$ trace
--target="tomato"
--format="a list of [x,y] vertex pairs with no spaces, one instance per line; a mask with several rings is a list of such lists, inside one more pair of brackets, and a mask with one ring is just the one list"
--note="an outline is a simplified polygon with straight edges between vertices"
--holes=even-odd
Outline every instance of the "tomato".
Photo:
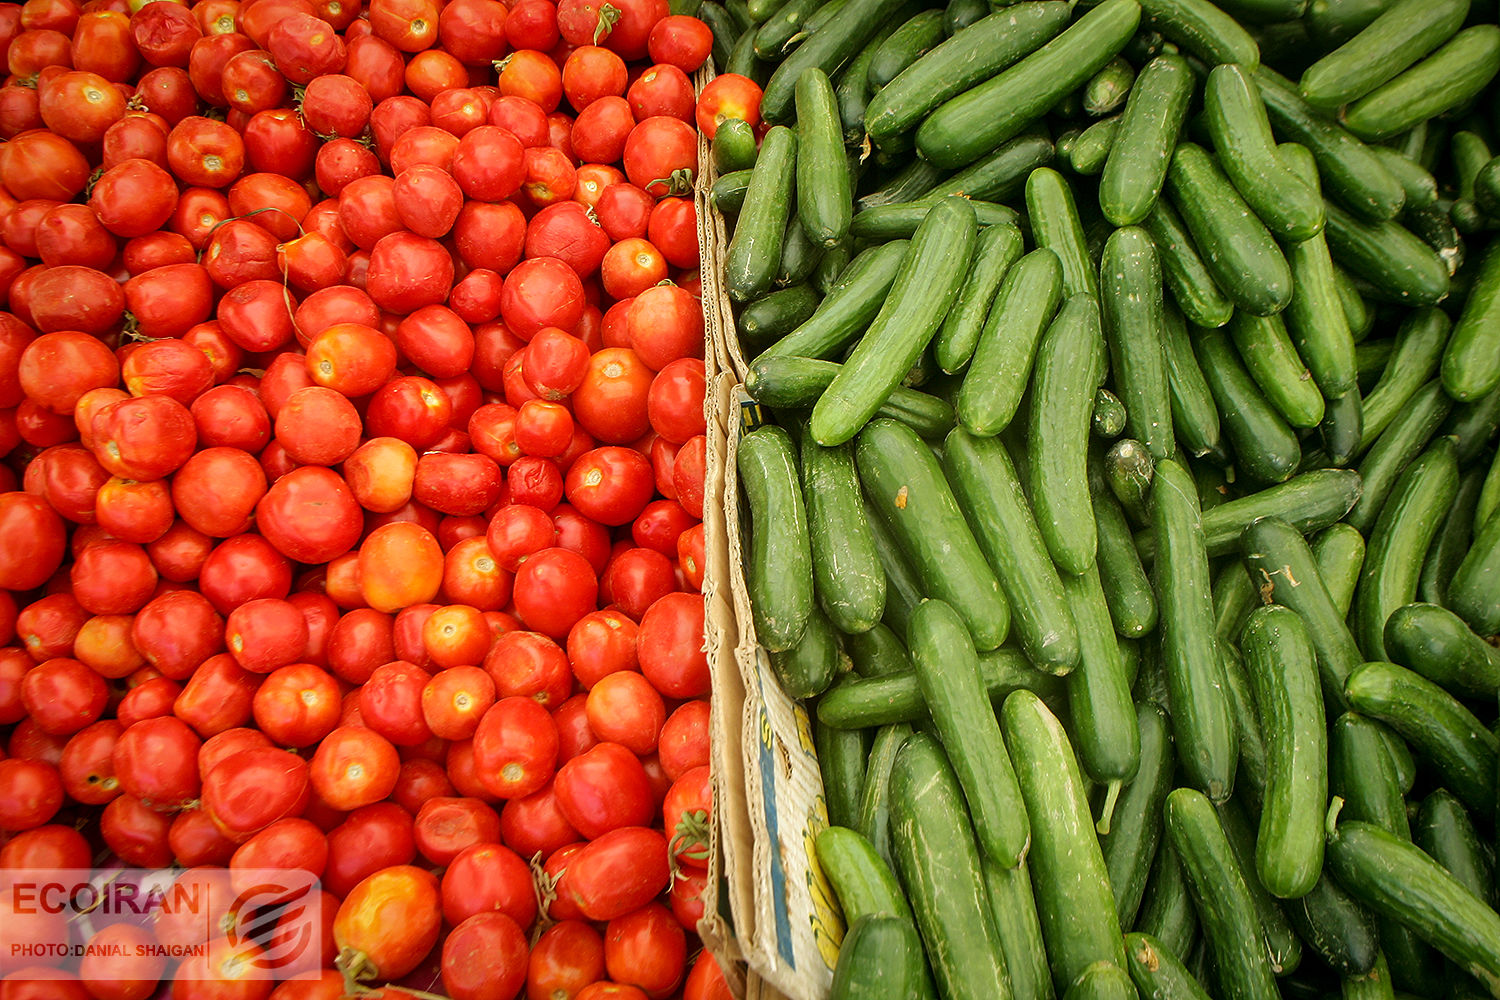
[[692,700],[683,703],[669,715],[662,729],[658,745],[659,760],[667,777],[674,782],[691,769],[709,763],[709,743],[710,709],[706,700]]
[[288,751],[268,748],[242,750],[223,759],[204,774],[202,804],[221,829],[230,834],[252,834],[285,817],[299,815],[307,802],[309,791],[307,763]]
[[638,122],[656,116],[665,116],[678,119],[691,125],[694,121],[695,101],[693,85],[686,72],[670,64],[652,65],[632,83],[626,94],[633,116]]
[[700,953],[684,982],[683,993],[684,1000],[731,1000],[733,995],[724,977],[722,970],[713,954],[705,948]]
[[706,60],[712,49],[713,37],[712,32],[705,23],[695,17],[684,15],[670,15],[663,18],[651,29],[647,41],[648,53],[653,62],[670,64],[689,74],[695,72]]
[[583,279],[598,269],[610,244],[609,238],[584,205],[574,201],[563,201],[545,207],[532,218],[527,227],[524,253],[529,258],[554,257],[568,264]]
[[499,463],[484,454],[446,454],[434,451],[419,457],[413,480],[413,496],[416,501],[442,514],[453,516],[472,516],[480,514],[495,505],[502,495],[503,476]]
[[562,73],[559,68],[546,53],[524,49],[511,53],[498,77],[497,85],[502,96],[523,98],[539,106],[544,113],[550,113],[557,109],[563,95]]
[[434,240],[409,232],[395,232],[381,238],[372,248],[366,290],[377,305],[390,312],[411,313],[424,306],[445,302],[454,282],[454,264],[446,249]]
[[[558,770],[555,786],[559,807],[570,824],[586,837],[595,838],[607,831],[621,827],[642,825],[653,815],[656,803],[644,770],[638,757],[623,745],[610,742],[601,742],[592,748],[564,763]],[[626,673],[621,676],[640,676]]]
[[0,869],[40,868],[61,869],[90,867],[92,850],[84,836],[72,827],[60,825],[43,825],[15,834],[0,849]]
[[352,138],[360,137],[369,122],[373,104],[372,94],[353,78],[342,74],[331,74],[316,77],[306,86],[300,107],[308,128],[318,134]]
[[[358,322],[337,322],[312,335],[307,346],[306,365],[308,375],[313,382],[350,398],[368,395],[389,380],[396,368],[398,360],[397,345],[392,339],[370,325]],[[342,459],[337,458],[317,464],[332,464]],[[357,438],[357,414],[355,420]]]
[[663,115],[656,115],[639,122],[627,138],[623,156],[625,172],[632,183],[657,197],[691,191],[692,175],[696,165],[697,135],[691,125],[679,119]]
[[384,524],[369,533],[359,548],[359,566],[360,588],[365,600],[373,608],[390,613],[410,605],[430,601],[440,589],[444,562],[441,548],[431,533],[419,525],[408,522]]
[[594,102],[604,97],[624,95],[627,83],[627,70],[624,60],[611,50],[595,45],[585,44],[573,49],[562,66],[562,85],[564,93],[575,110],[581,112]]
[[141,721],[126,728],[117,740],[113,753],[113,765],[120,784],[126,794],[136,797],[149,807],[165,812],[181,808],[183,804],[197,798],[201,787],[196,760],[201,741],[185,723],[171,715]]
[[642,672],[655,688],[667,697],[681,699],[700,697],[708,693],[711,685],[706,656],[702,649],[704,614],[702,601],[697,595],[684,593],[668,594],[656,602],[642,619],[638,640],[638,651]]
[[760,125],[760,104],[762,93],[761,87],[748,77],[740,74],[725,73],[706,84],[699,95],[695,115],[698,128],[711,142],[720,124],[729,119],[743,120],[753,127]]
[[529,697],[551,711],[571,694],[572,676],[565,652],[550,638],[539,633],[519,630],[506,633],[498,637],[484,660],[484,670],[493,683],[499,697]]
[[371,398],[365,411],[365,429],[368,437],[389,436],[399,438],[419,450],[426,450],[435,445],[451,429],[452,401],[434,381],[420,376],[400,376],[380,387]]
[[306,646],[308,637],[307,623],[300,610],[286,600],[270,598],[248,601],[231,611],[226,621],[225,631],[226,645],[241,667],[258,674],[268,674],[299,659]]
[[506,277],[501,298],[501,314],[506,324],[515,334],[528,341],[543,327],[555,327],[567,332],[575,328],[583,315],[584,297],[582,283],[575,271],[564,262],[550,257],[541,257],[523,261],[515,266]]
[[633,619],[640,620],[647,610],[658,599],[676,590],[675,570],[671,561],[663,554],[652,549],[636,547],[624,547],[613,556],[601,579],[601,594],[603,601],[618,608]]
[[277,744],[292,747],[307,747],[319,742],[337,726],[341,700],[337,682],[333,676],[310,663],[291,663],[273,671],[258,688],[253,699],[253,716],[257,726],[267,733]]
[[143,1000],[156,994],[159,981],[165,970],[167,959],[161,950],[151,947],[155,944],[150,931],[126,922],[107,924],[88,939],[79,968],[79,977],[91,996],[99,1000]]
[[638,756],[650,753],[655,750],[666,715],[665,705],[661,697],[643,676],[633,671],[616,671],[601,678],[590,690],[587,697],[586,710],[589,728],[600,740],[619,743]]
[[533,554],[522,563],[516,574],[513,595],[518,617],[529,627],[556,639],[562,639],[579,619],[595,608],[598,589],[597,578],[587,559],[572,550],[561,547],[552,547]]
[[341,824],[328,833],[329,856],[323,879],[324,887],[336,896],[347,897],[358,883],[373,873],[392,866],[409,864],[416,856],[412,819],[404,809],[392,802],[381,802],[354,810]]
[[532,949],[529,961],[526,988],[526,1000],[552,1000],[557,997],[573,997],[582,989],[602,978],[604,974],[604,948],[602,936],[586,922],[577,919],[560,921],[543,932]]
[[356,982],[395,980],[413,971],[436,944],[442,920],[437,879],[425,870],[409,866],[396,866],[373,874],[354,887],[341,903],[334,922],[334,936],[339,949],[341,967]]
[[636,293],[626,316],[627,331],[633,348],[645,363],[656,371],[661,371],[677,359],[700,359],[704,351],[701,303],[683,287],[668,284],[645,288]]
[[482,717],[474,737],[474,755],[480,781],[493,794],[501,798],[513,798],[530,794],[540,789],[552,776],[557,756],[557,730],[545,708],[531,698],[511,697],[498,700]]
[[466,739],[472,737],[483,715],[495,701],[494,683],[485,671],[475,666],[462,665],[439,671],[425,686],[422,693],[422,710],[424,719],[433,734],[445,739]]
[[639,826],[625,826],[607,832],[585,844],[568,862],[567,898],[590,920],[611,920],[640,908],[654,899],[666,888],[670,878],[666,840],[657,830]]
[[436,866],[447,866],[463,852],[481,845],[496,845],[500,837],[499,815],[491,807],[474,798],[436,797],[424,802],[416,817],[414,829],[418,851]]
[[170,864],[174,856],[168,839],[171,825],[168,815],[150,808],[130,795],[121,795],[104,807],[99,819],[99,829],[106,846],[128,864],[138,867],[160,868]]
[[706,453],[706,436],[696,435],[682,444],[674,458],[672,477],[678,501],[691,516],[701,519],[703,512]]
[[0,760],[0,829],[8,831],[20,831],[42,826],[54,816],[64,801],[64,789],[62,780],[56,767],[43,761],[11,758]]
[[652,1000],[663,1000],[675,990],[683,979],[686,959],[686,934],[669,910],[659,902],[652,902],[639,909],[609,921],[604,937],[605,964],[608,975],[615,981],[639,986]]
[[635,449],[616,446],[605,446],[588,451],[573,463],[566,476],[566,494],[569,502],[587,516],[605,525],[620,525],[635,519],[654,493],[654,481],[649,460]]
[[330,470],[319,466],[304,466],[293,470],[276,481],[256,505],[256,521],[262,536],[284,556],[302,563],[325,562],[351,549],[359,537],[362,517],[359,506],[342,479]]

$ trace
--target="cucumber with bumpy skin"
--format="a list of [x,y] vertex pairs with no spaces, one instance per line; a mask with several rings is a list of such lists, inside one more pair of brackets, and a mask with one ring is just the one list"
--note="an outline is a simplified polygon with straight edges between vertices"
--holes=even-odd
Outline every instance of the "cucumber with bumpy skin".
[[737,467],[751,518],[751,540],[746,556],[747,585],[750,591],[756,638],[768,651],[791,650],[802,638],[813,609],[812,563],[805,508],[798,479],[796,450],[788,433],[780,428],[768,424],[745,435],[738,444]]
[[1156,459],[1169,457],[1175,450],[1163,328],[1166,322],[1162,292],[1161,272],[1154,246],[1145,231],[1135,226],[1115,230],[1106,242],[1099,267],[1105,337],[1110,350],[1115,385],[1126,408],[1126,429],[1131,437],[1142,442]]
[[982,436],[993,435],[1005,429],[1015,415],[1030,378],[1036,348],[1054,316],[1061,298],[1062,268],[1054,252],[1040,248],[1024,256],[1009,269],[992,305],[954,405],[958,420],[971,433]]
[[851,446],[824,448],[806,439],[800,452],[804,502],[808,518],[815,593],[830,621],[843,633],[864,632],[879,622],[884,610],[886,581],[861,503],[860,490]]
[[1141,223],[1148,215],[1162,188],[1171,154],[1184,118],[1194,82],[1186,61],[1176,54],[1165,54],[1155,58],[1144,67],[1134,83],[1101,176],[1099,191],[1100,206],[1106,218],[1118,226]]

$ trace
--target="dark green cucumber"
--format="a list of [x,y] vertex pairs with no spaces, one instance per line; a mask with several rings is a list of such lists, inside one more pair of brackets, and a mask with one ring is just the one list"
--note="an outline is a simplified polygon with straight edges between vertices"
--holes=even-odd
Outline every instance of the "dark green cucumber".
[[1355,35],[1378,16],[1385,7],[1389,5],[1390,0],[1313,0],[1308,5],[1305,17],[1309,34],[1324,50],[1330,50]]
[[1152,935],[1174,954],[1189,954],[1198,938],[1199,929],[1197,915],[1188,887],[1185,873],[1170,840],[1163,835],[1148,879],[1141,910],[1133,930]]
[[1461,105],[1480,93],[1500,69],[1500,25],[1481,23],[1457,32],[1430,55],[1348,106],[1343,113],[1345,128],[1366,141],[1379,141],[1400,134],[1423,120]]
[[1143,6],[1149,24],[1165,37],[1210,66],[1222,63],[1236,63],[1253,70],[1259,64],[1259,50],[1254,40],[1235,19],[1207,0],[1148,0]]
[[1004,446],[998,439],[976,437],[959,428],[948,434],[943,447],[943,466],[946,478],[965,514],[974,535],[1005,592],[1012,616],[1012,628],[1028,658],[1039,668],[1057,674],[1067,673],[1080,662],[1080,637],[1064,597],[1064,588],[1048,553],[1032,512],[1024,499],[1018,475]]
[[800,215],[792,212],[782,242],[781,255],[773,281],[778,288],[808,281],[812,276],[824,251],[824,247],[814,242],[804,227]]
[[973,434],[994,435],[1005,429],[1015,414],[1030,378],[1036,347],[1056,311],[1061,296],[1062,268],[1055,254],[1046,249],[1032,251],[1010,267],[993,303],[957,397],[955,409],[960,424]]
[[1500,513],[1492,512],[1476,531],[1469,552],[1459,564],[1449,585],[1447,595],[1450,608],[1478,633],[1487,636],[1500,634]]
[[[1356,388],[1353,338],[1338,295],[1331,256],[1321,231],[1308,239],[1289,243],[1286,248],[1287,259],[1293,275],[1293,296],[1283,317],[1298,354],[1307,366],[1325,400],[1340,397]],[[1311,189],[1315,196],[1321,199],[1317,167],[1311,152],[1303,145],[1288,143],[1278,147],[1277,152],[1288,165]]]
[[1346,517],[1351,525],[1368,534],[1373,527],[1401,471],[1427,444],[1452,408],[1452,401],[1446,396],[1437,380],[1433,380],[1416,392],[1379,438],[1375,440],[1359,465],[1362,493]]
[[886,301],[833,381],[814,406],[809,429],[814,439],[829,447],[854,437],[900,382],[928,344],[953,301],[971,257],[977,229],[974,214],[967,200],[951,197],[935,205],[915,233]]
[[993,300],[1007,271],[1022,254],[1022,239],[1020,230],[1013,226],[989,226],[979,233],[968,273],[933,342],[933,354],[938,365],[945,373],[957,372],[967,364],[979,339]]
[[1135,69],[1129,61],[1118,55],[1103,67],[1084,85],[1082,100],[1085,113],[1096,118],[1113,114],[1126,102],[1136,77]]
[[888,676],[892,674],[910,672],[911,666],[906,648],[902,640],[888,627],[882,623],[865,632],[849,636],[846,641],[847,649],[853,664],[853,670],[859,677],[866,678]]
[[1071,190],[1065,178],[1053,168],[1043,167],[1032,171],[1025,184],[1025,197],[1033,240],[1036,246],[1051,249],[1057,256],[1063,267],[1063,296],[1088,295],[1097,299],[1099,291],[1096,269],[1087,251],[1082,227]]
[[1186,61],[1176,54],[1163,54],[1146,65],[1134,83],[1102,173],[1099,188],[1099,203],[1104,216],[1118,226],[1132,225],[1144,222],[1161,192],[1172,151],[1185,116],[1194,81]]
[[1314,107],[1331,110],[1354,101],[1382,85],[1446,41],[1462,26],[1470,6],[1468,0],[1450,0],[1433,4],[1424,0],[1397,0],[1355,36],[1321,58],[1304,72],[1298,85],[1303,98]]
[[1476,465],[1461,474],[1453,504],[1438,531],[1424,558],[1418,583],[1418,598],[1422,601],[1443,605],[1447,604],[1447,588],[1473,541],[1473,528],[1484,482],[1484,470]]
[[1098,540],[1096,562],[1114,629],[1123,638],[1140,638],[1155,629],[1158,618],[1156,598],[1136,548],[1130,526],[1118,501],[1097,477],[1092,477],[1090,486]]
[[901,23],[900,13],[913,7],[909,2],[888,18],[833,77],[845,144],[850,147],[860,144],[865,134],[864,121],[867,106],[873,95],[868,80],[868,67],[880,45]]
[[1256,831],[1252,820],[1239,797],[1234,797],[1217,807],[1220,824],[1247,886],[1262,928],[1262,934],[1271,969],[1279,977],[1290,976],[1300,966],[1303,949],[1302,943],[1290,926],[1277,900],[1261,882],[1256,861]]
[[1415,672],[1391,663],[1367,663],[1354,670],[1346,684],[1346,693],[1353,708],[1385,723],[1411,743],[1415,752],[1432,764],[1444,783],[1469,808],[1483,816],[1493,815],[1496,799],[1494,774],[1500,742],[1478,719],[1453,696]]
[[770,290],[782,255],[782,245],[793,199],[797,137],[789,128],[772,128],[763,140],[761,152],[752,171],[732,237],[725,253],[724,269],[725,287],[735,301],[749,301]]
[[1399,223],[1393,221],[1369,222],[1361,221],[1331,202],[1326,202],[1326,237],[1333,259],[1355,276],[1368,282],[1383,296],[1406,304],[1429,305],[1441,301],[1449,291],[1449,271],[1436,252]]
[[876,851],[871,842],[853,829],[831,826],[820,831],[813,842],[817,861],[833,888],[846,921],[852,923],[864,916],[890,914],[912,920],[911,908],[892,870]]
[[1376,824],[1403,839],[1410,839],[1410,827],[1399,776],[1389,746],[1393,733],[1376,720],[1350,710],[1337,717],[1329,727],[1329,770],[1331,794],[1343,798],[1347,817]]
[[[881,242],[912,237],[935,204],[925,197],[917,200],[878,206],[857,212],[852,222],[850,232],[857,238],[871,242]],[[1016,210],[995,202],[970,199],[979,226],[1016,224],[1020,217]],[[959,272],[961,277],[964,270],[961,266]]]
[[793,39],[802,32],[808,19],[826,4],[827,0],[786,0],[774,14],[759,25],[753,44],[755,54],[758,59],[769,62],[779,61],[792,46]]
[[1379,380],[1362,401],[1363,432],[1366,440],[1372,443],[1408,404],[1415,393],[1437,373],[1444,346],[1449,339],[1450,321],[1440,309],[1430,307],[1411,311],[1406,315],[1396,333],[1394,351],[1385,365]]
[[1224,460],[1225,456],[1220,440],[1221,425],[1216,403],[1195,357],[1182,314],[1176,306],[1165,309],[1162,331],[1167,368],[1168,382],[1176,442],[1194,457],[1213,456],[1215,460]]
[[1292,279],[1287,262],[1263,223],[1253,213],[1210,154],[1193,143],[1181,143],[1175,151],[1167,174],[1166,189],[1199,250],[1205,253],[1203,261],[1214,282],[1237,307],[1262,316],[1282,311],[1291,299]]
[[986,0],[949,0],[945,6],[943,23],[946,34],[950,36],[980,20],[992,11]]
[[914,159],[907,165],[882,183],[880,187],[857,198],[854,205],[857,210],[914,200],[928,193],[939,181],[948,176],[947,172],[919,159]]
[[1446,789],[1440,788],[1433,791],[1421,804],[1413,830],[1414,843],[1451,873],[1482,901],[1494,902],[1494,865],[1469,813],[1458,799]]
[[744,305],[737,318],[736,326],[742,340],[748,345],[767,345],[784,336],[809,318],[815,311],[822,298],[809,284],[798,284],[787,288],[776,290]]
[[967,167],[942,179],[917,200],[921,202],[930,202],[951,194],[959,194],[982,201],[1005,202],[1022,192],[1031,170],[1051,163],[1056,150],[1044,131],[1030,131],[1005,143]]
[[1240,194],[1264,224],[1279,238],[1296,241],[1309,239],[1322,230],[1324,215],[1322,201],[1315,189],[1278,157],[1267,114],[1249,68],[1234,64],[1220,64],[1209,73],[1204,92],[1205,116],[1219,164]]
[[769,69],[768,63],[755,57],[754,45],[759,31],[752,26],[740,35],[731,51],[725,67],[726,72],[745,76],[760,85],[765,82]]
[[842,941],[829,990],[830,1000],[857,1000],[876,995],[919,997],[932,995],[920,938],[910,919],[891,915],[867,915],[851,923]]
[[[782,354],[773,354],[768,351],[752,362],[746,374],[745,387],[748,394],[763,405],[779,408],[809,407],[834,379],[841,367],[838,363]],[[952,407],[941,398],[916,390],[898,386],[876,414],[905,422],[924,437],[940,437],[952,429],[955,420]]]
[[835,16],[810,35],[780,63],[764,87],[760,108],[763,119],[774,124],[791,120],[794,112],[794,93],[796,82],[806,68],[818,67],[831,76],[863,46],[903,6],[903,0],[848,0]]
[[[1246,800],[1257,801],[1265,788],[1267,766],[1267,752],[1253,692],[1243,659],[1237,646],[1232,643],[1219,643],[1220,661],[1226,683],[1225,689],[1238,744],[1237,790],[1243,790]],[[1244,852],[1248,880],[1254,867],[1253,850]],[[1261,892],[1257,876],[1252,880],[1257,893]]]
[[1002,712],[1006,745],[1016,766],[1017,777],[1031,824],[1032,842],[1027,860],[1035,877],[1038,909],[1054,985],[1064,991],[1090,963],[1103,960],[1124,966],[1121,932],[1078,766],[1067,736],[1057,718],[1030,692],[1018,691],[1007,697]]
[[713,161],[721,176],[731,172],[753,168],[759,149],[753,127],[743,119],[731,118],[723,121],[718,124],[711,146]]
[[739,38],[740,29],[723,5],[710,0],[705,0],[695,15],[709,27],[713,36],[711,56],[716,66],[726,66],[730,52]]
[[1500,993],[1500,915],[1417,847],[1367,823],[1351,820],[1335,821],[1331,815],[1325,858],[1330,870],[1351,893],[1375,911],[1410,927],[1469,973],[1482,981],[1493,994]]
[[1149,522],[1148,499],[1156,461],[1142,443],[1130,438],[1126,438],[1115,442],[1107,451],[1099,467],[1104,480],[1129,517],[1137,523],[1143,525]]
[[1121,927],[1133,927],[1145,893],[1147,878],[1161,838],[1162,804],[1172,785],[1174,758],[1168,721],[1163,710],[1152,702],[1139,702],[1134,706],[1140,753],[1137,775],[1125,786],[1115,804],[1108,831],[1101,835],[1101,847]]
[[1120,789],[1136,775],[1140,761],[1140,741],[1129,681],[1096,566],[1080,574],[1063,576],[1064,595],[1078,629],[1081,652],[1080,663],[1067,677],[1069,712],[1073,723],[1079,761],[1090,778],[1107,786],[1107,796],[1097,825],[1099,830],[1108,833]]
[[757,640],[769,651],[790,650],[800,642],[814,607],[811,556],[806,514],[799,482],[796,450],[786,430],[767,424],[743,436],[739,442],[737,460],[738,477],[745,494],[751,523],[750,544],[746,553],[746,573]]
[[1262,883],[1275,897],[1296,898],[1310,892],[1322,867],[1321,821],[1327,797],[1325,722],[1315,651],[1307,627],[1298,613],[1277,604],[1253,611],[1240,643],[1254,694],[1267,751],[1267,774],[1256,841],[1255,864]]
[[915,127],[926,114],[948,99],[989,78],[1041,46],[1063,29],[1069,19],[1067,10],[1052,2],[1027,2],[1006,7],[961,30],[906,68],[875,95],[866,110],[865,123],[871,137],[878,143]]
[[844,633],[864,632],[878,624],[884,612],[886,580],[864,512],[852,448],[848,444],[827,449],[805,439],[800,454],[804,502],[808,519],[815,592],[820,605],[834,626]]
[[951,604],[967,625],[978,649],[992,649],[1000,645],[1008,635],[1010,611],[999,584],[963,516],[931,450],[908,427],[879,417],[861,431],[855,451],[860,480],[875,512],[897,540],[930,595]]
[[1301,458],[1301,450],[1297,438],[1281,416],[1269,403],[1244,367],[1227,333],[1222,329],[1200,329],[1195,331],[1195,349],[1200,368],[1218,405],[1222,427],[1228,439],[1238,468],[1252,478],[1267,483],[1283,482],[1293,475]]
[[1024,861],[1015,867],[1007,868],[988,858],[983,858],[981,862],[991,910],[1004,956],[1012,1000],[1051,1000],[1055,996],[1028,866]]
[[1252,580],[1254,570],[1241,561],[1226,560],[1215,570],[1211,586],[1215,634],[1220,644],[1235,644],[1251,612],[1263,603],[1262,592]]
[[1453,437],[1457,446],[1460,464],[1467,467],[1480,458],[1490,440],[1500,427],[1500,384],[1497,388],[1472,401],[1459,404],[1454,410],[1444,428],[1444,432]]
[[1106,241],[1099,268],[1104,335],[1109,348],[1115,385],[1127,410],[1127,430],[1131,437],[1141,441],[1156,459],[1169,457],[1175,450],[1165,350],[1163,346],[1165,319],[1160,266],[1154,246],[1145,231],[1135,226],[1118,229]]
[[854,258],[809,318],[766,351],[765,356],[831,357],[866,327],[879,311],[895,278],[908,246],[904,241],[894,241],[867,249]]
[[1392,147],[1372,144],[1371,149],[1390,173],[1398,180],[1405,192],[1406,207],[1410,209],[1428,208],[1435,205],[1439,196],[1438,183],[1433,174],[1417,162]]
[[1127,415],[1124,405],[1114,393],[1102,387],[1095,392],[1091,421],[1091,428],[1094,436],[1106,441],[1119,437],[1125,430]]
[[891,778],[892,810],[892,845],[899,877],[912,905],[941,996],[982,1000],[1009,997],[1004,965],[973,838],[958,781],[938,741],[924,734],[917,734],[908,739],[896,756]]
[[929,8],[921,11],[908,19],[883,41],[872,57],[867,73],[872,93],[877,93],[909,66],[944,40],[943,11]]
[[1256,580],[1262,600],[1287,606],[1303,618],[1316,655],[1324,699],[1338,711],[1345,707],[1343,685],[1349,674],[1364,660],[1341,611],[1328,592],[1313,554],[1300,531],[1276,516],[1256,519],[1244,532],[1242,544],[1245,562]]
[[1177,788],[1166,797],[1165,820],[1166,831],[1181,863],[1198,912],[1203,935],[1212,950],[1218,973],[1219,996],[1231,1000],[1271,1000],[1280,996],[1262,936],[1262,927],[1243,874],[1213,806],[1203,794],[1191,788]]
[[[890,799],[889,784],[891,767],[898,748],[913,731],[909,723],[896,723],[879,727],[871,744],[859,796],[853,828],[868,840],[886,863],[891,864],[889,833]],[[860,730],[844,730],[850,732],[863,732]]]
[[1080,133],[1067,158],[1069,165],[1074,173],[1085,176],[1096,176],[1102,172],[1119,125],[1119,116],[1099,120]]
[[1317,430],[1330,466],[1347,466],[1357,453],[1362,441],[1362,408],[1358,389],[1353,389],[1341,396],[1325,400],[1325,414]]
[[1208,568],[1200,509],[1190,475],[1170,458],[1158,464],[1152,495],[1152,518],[1156,541],[1155,583],[1157,588],[1162,655],[1171,693],[1174,734],[1184,777],[1220,802],[1231,793],[1237,751],[1213,630]]
[[1396,609],[1387,619],[1384,632],[1385,651],[1392,660],[1418,673],[1453,694],[1462,697],[1486,697],[1500,689],[1500,652],[1475,634],[1464,621],[1451,611],[1435,604],[1413,603]]
[[884,622],[903,643],[911,612],[926,595],[925,585],[902,550],[890,528],[877,513],[869,493],[862,489],[867,518],[876,546],[876,550],[887,579],[887,595]]
[[1161,942],[1147,934],[1136,932],[1124,936],[1130,975],[1140,995],[1148,1000],[1210,1000],[1209,995],[1177,957]]
[[847,665],[841,656],[837,631],[820,608],[815,605],[811,610],[800,638],[789,649],[769,651],[769,662],[783,690],[793,698],[809,698],[824,693]]
[[1483,254],[1462,312],[1444,350],[1441,367],[1444,388],[1455,399],[1466,402],[1477,400],[1500,386],[1500,330],[1500,246],[1492,242]]
[[931,112],[916,131],[917,147],[923,156],[943,167],[963,166],[1025,130],[1055,102],[1078,87],[1119,52],[1135,31],[1142,13],[1136,0],[1103,0],[1050,41],[1014,65],[950,99]]
[[827,810],[829,823],[835,826],[852,827],[857,819],[861,789],[865,779],[868,749],[863,731],[824,726],[814,723],[813,728],[814,745],[822,778],[824,800]]
[[[817,710],[820,723],[847,728],[863,728],[901,722],[917,722],[925,717],[926,708],[915,673],[908,671],[904,673],[845,682],[826,693],[818,704]],[[1058,702],[1062,695],[1062,679],[1034,669],[1020,652],[1008,647],[979,654],[981,676],[991,703],[1000,702],[1013,691],[1023,688],[1034,691],[1046,700]]]
[[1327,873],[1325,868],[1310,891],[1297,899],[1284,901],[1283,909],[1288,922],[1307,946],[1311,948],[1335,971],[1344,977],[1364,976],[1385,963],[1381,957],[1378,924],[1370,913],[1352,899]]
[[852,218],[852,196],[849,172],[846,168],[841,124],[832,85],[824,71],[814,66],[804,71],[795,88],[797,151],[796,175],[797,211],[806,235],[816,245],[826,248],[837,244],[847,232]]
[[710,191],[710,200],[713,207],[724,213],[735,213],[741,210],[751,175],[753,171],[748,168],[721,175],[714,183]]
[[1233,317],[1227,327],[1241,361],[1267,400],[1287,424],[1295,428],[1310,429],[1318,426],[1324,416],[1325,402],[1317,384],[1293,344],[1281,316],[1257,316],[1241,311]]

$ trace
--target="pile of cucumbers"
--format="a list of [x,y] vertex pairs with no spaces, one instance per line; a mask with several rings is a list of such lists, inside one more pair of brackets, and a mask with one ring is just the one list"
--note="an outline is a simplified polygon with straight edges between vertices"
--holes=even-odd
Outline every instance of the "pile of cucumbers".
[[714,202],[733,226],[723,265],[755,411],[737,445],[754,631],[786,691],[810,701],[830,823],[815,848],[849,925],[832,983],[835,997],[1041,998],[1500,997],[1496,862],[1500,687],[1500,203],[1500,30],[1494,0],[1107,0],[1098,3],[868,0],[704,0],[723,68],[760,82],[765,131],[728,121],[714,138]]

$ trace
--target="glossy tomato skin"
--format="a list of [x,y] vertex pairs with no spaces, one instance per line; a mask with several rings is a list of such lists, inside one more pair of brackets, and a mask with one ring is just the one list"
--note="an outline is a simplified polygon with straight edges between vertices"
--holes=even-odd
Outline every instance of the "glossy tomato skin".
[[526,934],[515,921],[503,913],[491,912],[470,916],[450,932],[442,949],[442,975],[446,992],[455,1000],[512,1000],[519,992],[526,979],[529,950]]
[[546,709],[530,698],[512,697],[498,700],[483,717],[475,734],[473,746],[479,780],[490,793],[500,798],[517,798],[538,791],[551,779],[557,759],[558,739],[556,727]]
[[569,862],[567,896],[591,920],[611,920],[638,909],[657,897],[666,887],[670,879],[666,839],[657,831],[646,827],[628,826],[612,830],[585,844]]
[[635,754],[621,744],[602,742],[559,767],[554,785],[560,809],[570,824],[585,836],[593,840],[613,829],[643,825],[655,813],[656,801],[644,769]]
[[515,578],[513,596],[518,616],[531,628],[555,639],[562,639],[579,619],[594,609],[598,590],[597,577],[587,559],[571,549],[555,546],[536,553],[521,563]]
[[652,1000],[663,1000],[673,992],[683,980],[686,958],[686,935],[669,910],[659,902],[652,902],[637,910],[611,920],[606,928],[604,937],[606,969],[611,979],[640,987]]
[[353,888],[340,905],[334,924],[334,937],[342,956],[347,955],[346,963],[360,962],[360,968],[370,970],[365,979],[395,980],[413,971],[436,944],[441,926],[441,910],[438,880],[426,870],[406,865],[387,868],[368,877]]

